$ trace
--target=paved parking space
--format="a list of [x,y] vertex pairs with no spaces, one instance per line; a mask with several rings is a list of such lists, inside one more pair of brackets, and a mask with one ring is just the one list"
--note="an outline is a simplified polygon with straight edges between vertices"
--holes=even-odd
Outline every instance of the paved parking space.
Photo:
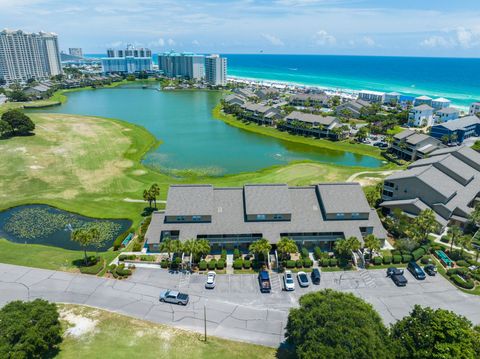
[[[385,270],[378,270],[322,273],[321,285],[300,288],[297,281],[295,292],[282,291],[282,275],[272,273],[273,291],[269,294],[260,294],[256,275],[217,275],[216,289],[210,290],[204,288],[206,276],[197,274],[169,273],[165,270],[137,268],[130,279],[121,281],[82,275],[0,264],[0,306],[12,300],[42,298],[52,301],[91,305],[139,318],[197,331],[203,331],[203,311],[207,309],[207,331],[212,335],[266,345],[276,346],[284,340],[284,329],[290,308],[298,305],[298,298],[305,293],[326,288],[350,292],[370,302],[388,324],[408,314],[414,304],[452,310],[467,317],[476,324],[480,324],[480,297],[469,295],[458,290],[442,277],[428,277],[423,281],[418,281],[407,271],[405,275],[409,282],[407,287],[397,288],[385,274]],[[179,289],[190,295],[190,303],[185,307],[161,303],[157,300],[161,289]]]

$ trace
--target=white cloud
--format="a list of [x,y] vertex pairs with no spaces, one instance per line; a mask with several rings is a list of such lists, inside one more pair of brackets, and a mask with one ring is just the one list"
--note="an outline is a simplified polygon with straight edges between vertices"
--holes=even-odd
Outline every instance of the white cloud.
[[163,38],[159,38],[158,40],[150,42],[149,45],[151,47],[155,47],[153,48],[160,47],[164,47],[165,45],[165,40]]
[[200,42],[199,41],[195,39],[195,40],[192,41],[192,45],[197,46],[201,45],[200,44]]
[[169,38],[167,41],[168,45],[170,46],[174,46],[176,43],[173,39]]
[[433,48],[440,47],[445,47],[445,48],[453,46],[452,42],[446,39],[445,37],[437,35],[433,35],[423,40],[421,43],[422,46],[427,47]]
[[262,33],[262,37],[271,43],[272,45],[277,46],[283,46],[285,45],[283,41],[277,37],[273,35],[264,33],[263,35]]
[[376,42],[375,41],[372,37],[366,36],[365,35],[362,39],[362,43],[369,47],[373,47],[376,46]]
[[314,40],[317,45],[325,46],[326,45],[332,45],[336,44],[336,39],[335,37],[324,30],[319,30],[314,36]]
[[420,44],[425,47],[436,48],[459,48],[468,49],[480,46],[480,29],[472,29],[461,27],[455,28],[457,29],[442,32],[442,35],[434,35],[430,36],[423,40]]

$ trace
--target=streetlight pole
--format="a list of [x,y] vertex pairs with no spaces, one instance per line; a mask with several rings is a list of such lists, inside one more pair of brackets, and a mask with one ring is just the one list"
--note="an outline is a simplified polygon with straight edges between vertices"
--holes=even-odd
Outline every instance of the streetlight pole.
[[206,305],[204,305],[204,341],[207,342],[207,328],[206,311]]

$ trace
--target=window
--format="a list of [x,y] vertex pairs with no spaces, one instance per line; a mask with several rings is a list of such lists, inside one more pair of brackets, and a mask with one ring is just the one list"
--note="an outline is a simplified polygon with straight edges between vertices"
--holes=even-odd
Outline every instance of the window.
[[343,213],[337,213],[336,216],[338,218],[342,218],[346,215]]
[[356,212],[357,213],[352,213],[351,216],[354,217],[359,217],[360,215],[360,213]]
[[393,196],[393,192],[385,190],[383,190],[383,195],[391,197]]
[[195,221],[200,221],[202,220],[202,216],[198,215],[194,215],[193,217],[192,215],[192,220]]
[[185,221],[185,217],[183,216],[177,216],[176,219],[178,221]]
[[259,220],[264,220],[266,219],[266,215],[264,214],[258,214],[257,216],[256,214],[256,219]]
[[384,184],[384,185],[388,187],[392,187],[393,189],[394,185],[394,184],[390,182],[385,181]]
[[283,215],[279,214],[275,214],[277,215],[274,215],[274,219],[276,220],[280,220],[283,219]]

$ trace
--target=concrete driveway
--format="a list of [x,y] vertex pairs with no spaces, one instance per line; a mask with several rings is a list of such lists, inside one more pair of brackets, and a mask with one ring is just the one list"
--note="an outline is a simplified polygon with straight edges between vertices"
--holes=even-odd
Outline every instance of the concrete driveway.
[[[284,339],[284,329],[290,308],[296,306],[300,296],[310,291],[328,288],[351,292],[371,303],[387,323],[400,319],[409,312],[414,304],[452,310],[467,317],[476,324],[480,324],[480,297],[469,295],[458,290],[442,277],[429,277],[423,281],[417,281],[407,272],[408,287],[397,288],[382,270],[322,273],[321,285],[302,289],[297,286],[294,292],[282,292],[281,275],[272,274],[272,294],[260,294],[255,275],[217,275],[217,287],[213,290],[204,289],[205,275],[173,274],[163,270],[137,268],[131,279],[121,281],[76,274],[0,264],[0,306],[14,299],[28,300],[42,298],[52,301],[90,305],[142,319],[202,332],[204,306],[207,311],[207,330],[210,335],[277,347]],[[160,290],[168,288],[180,290],[190,294],[190,302],[186,307],[160,303],[158,297]]]

